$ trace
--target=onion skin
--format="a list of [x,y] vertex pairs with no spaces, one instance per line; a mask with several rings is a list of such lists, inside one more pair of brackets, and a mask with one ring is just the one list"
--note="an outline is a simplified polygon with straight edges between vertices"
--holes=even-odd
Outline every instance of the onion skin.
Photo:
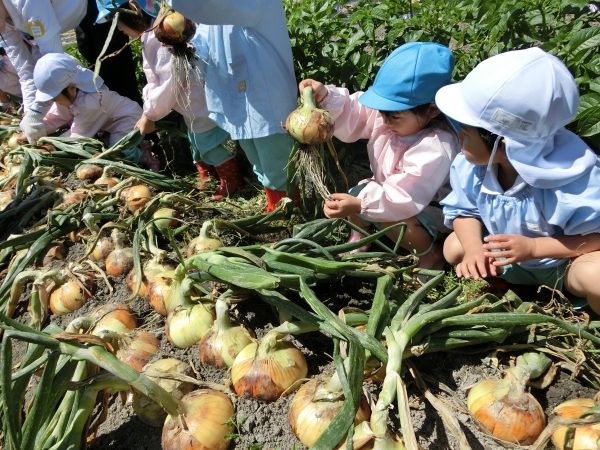
[[[52,292],[50,296],[49,306],[53,314],[58,315],[65,315],[75,311],[82,307],[91,296],[91,295],[82,288],[74,279],[63,284]],[[91,282],[87,287],[90,289]]]
[[63,195],[61,204],[67,206],[71,205],[85,198],[87,194],[85,191],[80,190],[76,190],[76,191]]
[[230,440],[224,438],[227,434],[233,432],[233,428],[225,424],[234,414],[234,408],[230,399],[224,394],[218,391],[210,389],[201,389],[188,394],[181,399],[182,407],[185,414],[185,419],[188,429],[184,430],[180,429],[170,417],[166,419],[162,435],[162,450],[226,450],[229,446]]
[[103,169],[99,166],[92,164],[83,164],[77,168],[76,172],[76,176],[78,179],[95,181],[101,177],[103,173]]
[[520,445],[532,445],[545,427],[546,423],[545,417],[542,407],[533,396],[519,388],[518,383],[511,379],[513,373],[507,372],[507,376],[500,380],[484,380],[471,389],[467,400],[468,408],[489,430],[497,438]]
[[[157,275],[162,272],[174,270],[175,268],[168,264],[154,262],[151,258],[142,270],[143,274],[141,285],[137,295],[142,296],[149,296],[149,284],[155,280]],[[137,282],[137,274],[134,267],[127,276],[126,281],[128,290],[132,293],[134,292]],[[161,315],[166,315],[166,309],[164,314]],[[164,302],[163,304],[163,311],[164,309]]]
[[60,242],[62,243],[53,244],[46,249],[38,258],[39,263],[41,258],[41,266],[44,267],[48,266],[52,261],[57,260],[63,260],[67,254],[67,250],[64,243]]
[[96,243],[92,252],[88,257],[93,261],[101,261],[106,259],[110,253],[114,250],[114,246],[111,240],[106,237],[101,237]]
[[94,185],[100,187],[100,188],[105,190],[106,188],[102,185],[107,185],[109,189],[110,188],[111,188],[118,184],[117,180],[113,178],[107,177],[102,176],[102,177],[97,179],[94,183]]
[[207,251],[215,250],[223,246],[223,243],[218,239],[210,237],[209,230],[213,225],[211,221],[206,221],[202,225],[199,236],[195,238],[189,243],[187,247],[186,252],[187,257],[191,257],[193,255]]
[[166,232],[168,228],[177,226],[179,222],[178,220],[173,220],[179,217],[179,214],[177,210],[170,208],[160,208],[154,212],[153,216],[154,222],[155,227],[162,232]]
[[[237,356],[231,369],[232,381],[236,393],[242,398],[254,398],[261,401],[268,402],[276,401],[290,386],[300,379],[307,376],[307,363],[302,353],[292,343],[278,339],[272,339],[268,333],[260,344],[254,343],[248,345]],[[271,343],[265,345],[265,339],[271,339]]]
[[[160,405],[150,398],[140,394],[136,393],[132,405],[138,416],[141,421],[151,426],[158,428],[163,426],[167,415],[166,411]],[[173,372],[193,377],[194,375],[191,367],[184,362],[171,358],[164,358],[147,365],[142,369],[147,372]],[[175,398],[180,399],[194,389],[195,385],[189,382],[157,377],[147,376],[153,381],[168,392]]]
[[110,253],[106,259],[106,272],[114,277],[118,277],[124,274],[129,272],[133,267],[134,263],[133,258],[133,249],[129,248],[123,248],[114,250]]
[[[590,426],[575,428],[572,435],[572,445],[568,447],[571,450],[580,450],[597,449],[600,438],[600,424]],[[565,418],[576,418],[586,411],[595,406],[594,399],[573,399],[559,405],[554,409],[554,413]],[[568,428],[564,427],[559,429],[552,434],[552,441],[558,450],[565,450],[565,439],[567,434]]]
[[104,331],[110,331],[115,333],[124,334],[132,332],[137,326],[137,322],[135,317],[127,305],[117,303],[115,304],[111,304],[103,305],[95,309],[90,315],[92,317],[97,320],[92,330],[92,334],[99,335]]
[[183,306],[176,309],[169,314],[165,323],[165,334],[169,341],[176,347],[184,349],[196,344],[212,326],[214,321],[213,315],[200,303],[190,306]]
[[171,285],[173,282],[172,278],[164,277],[156,277],[153,281],[149,283],[147,288],[148,290],[149,304],[156,312],[163,316],[168,316],[167,308],[171,301]]
[[131,212],[137,211],[145,206],[152,197],[152,193],[149,188],[143,185],[132,186],[127,192],[126,195],[126,201],[127,209]]
[[308,86],[303,89],[302,94],[304,104],[299,107],[289,115],[286,121],[285,128],[290,136],[295,140],[301,143],[311,145],[317,145],[325,142],[333,136],[334,128],[334,122],[329,112],[318,108],[314,100],[312,86]]
[[160,346],[160,342],[155,336],[148,332],[139,330],[135,330],[134,332],[122,338],[119,344],[119,348],[116,356],[122,361],[131,367],[138,371],[142,370],[149,360],[158,350]]
[[160,10],[155,21],[154,30],[156,36],[159,42],[169,45],[183,44],[189,42],[196,32],[196,26],[194,22],[186,18],[181,14],[170,8],[166,8],[161,6]]
[[[305,447],[311,447],[317,440],[333,420],[340,410],[344,402],[343,396],[338,400],[314,401],[316,397],[325,396],[328,392],[324,387],[325,381],[317,379],[312,379],[301,387],[296,393],[290,407],[289,418],[290,424],[294,433]],[[354,420],[355,426],[364,421],[369,420],[371,413],[368,399],[362,394],[360,404]],[[344,438],[340,443],[345,442]]]

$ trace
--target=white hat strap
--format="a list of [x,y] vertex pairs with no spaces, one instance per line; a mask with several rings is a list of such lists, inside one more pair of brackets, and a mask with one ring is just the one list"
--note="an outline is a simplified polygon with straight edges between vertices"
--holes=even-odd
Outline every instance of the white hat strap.
[[487,171],[489,172],[493,163],[500,141],[502,138],[502,136],[498,135],[495,141],[487,167]]

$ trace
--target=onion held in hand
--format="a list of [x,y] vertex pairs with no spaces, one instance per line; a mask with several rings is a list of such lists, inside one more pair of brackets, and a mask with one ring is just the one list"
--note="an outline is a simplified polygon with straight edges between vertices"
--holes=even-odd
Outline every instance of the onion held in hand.
[[285,128],[291,137],[295,140],[301,143],[311,145],[317,145],[326,141],[332,137],[334,130],[334,122],[329,112],[318,108],[315,102],[313,92],[312,86],[306,86],[302,92],[303,104],[290,114],[287,118]]

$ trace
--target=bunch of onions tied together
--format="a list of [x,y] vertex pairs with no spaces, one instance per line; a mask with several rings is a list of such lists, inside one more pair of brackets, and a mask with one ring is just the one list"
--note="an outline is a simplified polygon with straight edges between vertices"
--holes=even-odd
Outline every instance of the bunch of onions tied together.
[[192,300],[193,284],[193,279],[185,277],[181,283],[178,290],[177,307],[171,311],[167,317],[165,324],[165,333],[168,339],[174,346],[184,349],[196,344],[212,326],[214,321],[214,315],[200,302],[195,302]]
[[329,112],[318,108],[315,101],[312,86],[307,86],[301,92],[303,104],[289,115],[286,121],[285,128],[290,136],[300,144],[292,153],[290,161],[296,168],[295,176],[301,180],[308,178],[313,182],[316,191],[324,198],[328,198],[331,194],[323,181],[325,179],[324,152],[322,144],[326,143],[341,173],[345,177],[339,164],[335,150],[331,141],[334,130],[334,122]]
[[469,393],[467,400],[468,409],[495,437],[518,445],[529,445],[534,443],[545,427],[546,421],[542,407],[536,399],[529,393],[525,392],[526,385],[529,380],[537,378],[546,372],[551,364],[551,360],[543,354],[530,352],[517,357],[515,366],[504,371],[502,379],[484,380],[473,387]]
[[[305,447],[311,447],[328,427],[343,406],[345,398],[337,371],[330,379],[313,379],[303,385],[295,395],[290,408],[289,421],[293,431]],[[355,426],[370,419],[371,411],[368,399],[363,392],[354,421]],[[347,357],[344,362],[347,373],[350,369],[351,361]],[[369,435],[366,441],[371,440]],[[341,440],[340,445],[345,441]]]
[[200,232],[199,236],[193,239],[188,245],[186,250],[186,254],[188,258],[194,255],[207,251],[211,251],[223,247],[223,243],[219,239],[211,237],[210,232],[210,228],[214,229],[214,225],[212,221],[205,221],[202,226]]
[[282,339],[288,334],[280,332],[289,324],[285,323],[280,327],[273,329],[262,338],[258,344],[254,342],[246,346],[235,359],[231,368],[232,381],[235,391],[240,397],[249,398],[254,398],[261,401],[272,402],[276,400],[294,384],[307,375],[307,364],[302,352],[290,342]]
[[134,267],[134,256],[133,249],[125,246],[124,242],[126,238],[126,235],[120,232],[115,227],[111,234],[112,241],[115,249],[111,251],[106,258],[106,272],[114,277],[118,277],[128,273]]
[[[190,382],[178,379],[178,375],[182,375],[192,377],[193,373],[191,366],[186,363],[173,358],[165,358],[143,366],[144,375],[153,381],[178,400],[193,390],[195,385]],[[135,392],[132,404],[133,408],[141,421],[149,425],[157,428],[162,427],[165,421],[167,414],[163,407],[147,396]]]
[[198,346],[201,362],[205,365],[213,365],[219,367],[231,367],[239,353],[247,346],[255,341],[255,336],[253,332],[243,326],[232,326],[229,316],[229,309],[227,303],[218,298],[215,304],[216,320],[211,328],[202,338]]
[[[574,428],[563,427],[556,430],[552,435],[552,441],[558,450],[580,450],[597,449],[600,444],[600,423],[596,423],[591,425]],[[560,417],[572,419],[585,417],[592,412],[598,415],[598,408],[600,405],[600,393],[597,393],[594,399],[584,398],[573,399],[565,402],[559,405],[552,411]]]

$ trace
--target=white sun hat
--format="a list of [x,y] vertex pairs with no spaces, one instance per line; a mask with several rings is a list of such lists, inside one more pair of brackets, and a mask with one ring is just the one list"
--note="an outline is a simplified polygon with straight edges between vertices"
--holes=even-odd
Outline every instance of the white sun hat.
[[482,62],[468,74],[463,82],[443,87],[437,92],[435,101],[438,108],[448,116],[464,124],[485,129],[504,138],[507,157],[517,171],[528,184],[541,188],[552,188],[564,185],[583,175],[595,165],[597,157],[587,144],[576,135],[563,127],[576,116],[579,105],[579,93],[572,75],[559,59],[538,48],[532,48],[499,54]]
[[34,82],[37,90],[36,95],[36,101],[41,102],[46,102],[55,98],[66,88],[72,83],[79,89],[85,92],[95,92],[104,82],[101,77],[97,77],[95,86],[93,79],[93,73],[91,70],[84,68],[78,60],[65,53],[50,53],[45,55],[37,61],[34,70]]

